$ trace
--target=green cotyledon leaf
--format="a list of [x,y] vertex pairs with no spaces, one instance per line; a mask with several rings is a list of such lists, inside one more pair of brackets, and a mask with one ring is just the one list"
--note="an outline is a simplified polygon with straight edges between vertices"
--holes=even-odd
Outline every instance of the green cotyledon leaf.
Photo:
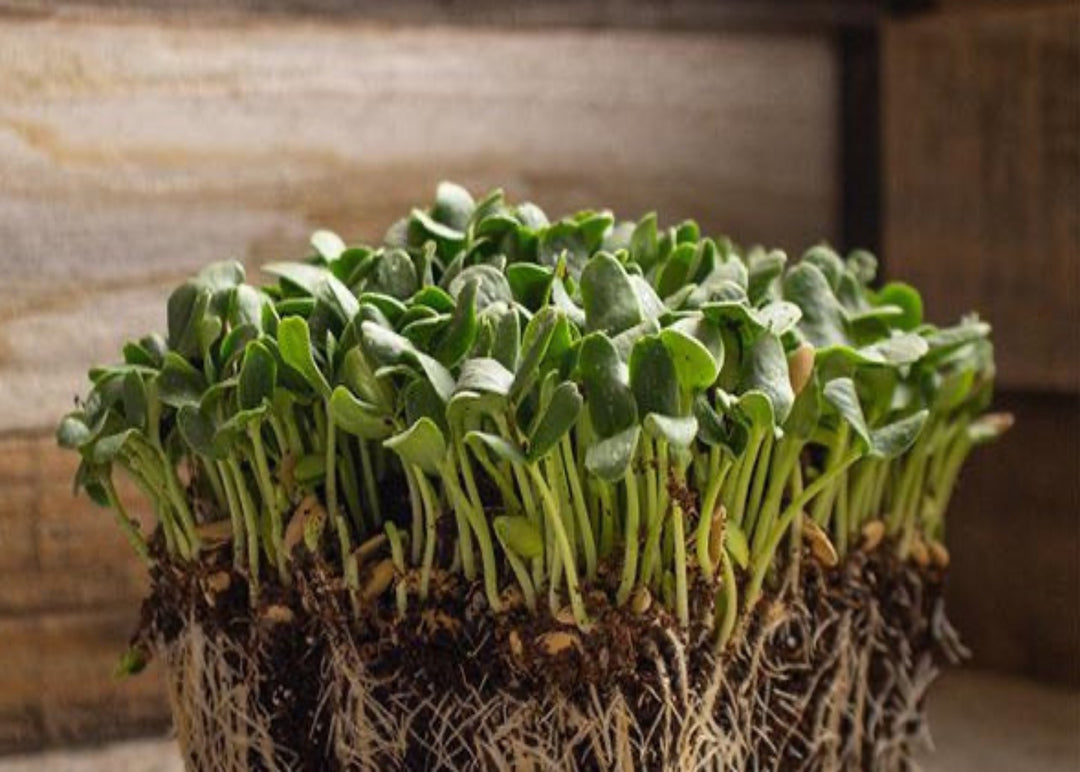
[[771,402],[773,415],[778,426],[783,424],[790,412],[795,399],[789,376],[788,361],[779,338],[769,334],[761,334],[744,353],[740,381],[740,391],[758,391],[766,395]]
[[418,467],[427,474],[436,475],[446,456],[446,445],[444,435],[435,422],[429,418],[422,417],[406,430],[383,441],[384,446],[398,454],[405,463]]
[[588,447],[586,451],[585,465],[590,472],[605,481],[616,482],[626,476],[635,455],[640,434],[640,426],[635,425],[603,439]]
[[871,430],[867,425],[854,384],[850,378],[838,378],[828,382],[823,389],[823,396],[837,411],[859,439],[865,450],[870,456],[878,458],[893,458],[905,452],[916,440],[928,416],[928,411],[922,410],[912,415],[881,427]]
[[535,423],[535,427],[529,437],[528,457],[531,462],[544,457],[554,448],[575,423],[582,409],[583,399],[574,382],[566,381],[556,386],[547,403]]
[[581,373],[589,414],[593,428],[601,438],[611,437],[637,424],[637,405],[629,383],[628,369],[621,361],[611,341],[601,333],[593,333],[582,339],[578,362],[578,367]]
[[642,413],[656,413],[661,415],[676,416],[680,414],[680,395],[677,371],[672,354],[657,335],[642,337],[634,346],[630,355],[629,370],[629,381],[637,409]]
[[237,392],[240,407],[245,410],[255,408],[271,398],[276,385],[277,365],[276,359],[265,345],[256,340],[249,343],[246,347],[240,371]]
[[543,537],[538,527],[526,517],[518,516],[498,516],[493,521],[493,527],[497,537],[504,547],[524,559],[530,559],[542,557],[544,548]]
[[286,364],[300,374],[311,387],[323,398],[329,398],[332,389],[325,376],[315,362],[308,323],[300,317],[287,317],[280,322],[278,329],[278,344],[281,356]]
[[582,271],[580,285],[587,330],[604,332],[611,336],[637,324],[643,320],[642,310],[636,293],[624,268],[614,256],[601,252],[590,258]]
[[843,311],[826,277],[817,266],[809,263],[800,263],[787,272],[783,282],[784,298],[796,304],[803,313],[798,328],[809,343],[819,349],[834,346],[848,345]]
[[334,389],[329,403],[330,415],[336,426],[349,433],[368,440],[381,440],[391,435],[394,427],[393,419],[373,405],[364,402],[356,397],[345,386],[339,386]]

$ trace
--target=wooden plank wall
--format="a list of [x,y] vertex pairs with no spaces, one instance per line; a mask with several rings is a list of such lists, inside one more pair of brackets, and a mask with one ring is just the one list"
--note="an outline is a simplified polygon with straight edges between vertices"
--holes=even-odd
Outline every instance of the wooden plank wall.
[[1080,7],[1073,4],[1007,3],[949,3],[946,11],[886,24],[883,37],[884,188],[884,249],[889,273],[920,286],[930,315],[947,320],[976,307],[993,325],[1002,394],[997,402],[1017,415],[1017,428],[998,445],[975,454],[954,501],[949,540],[955,561],[951,575],[950,609],[975,652],[975,663],[1080,685],[1080,238]]
[[0,499],[0,751],[161,727],[166,715],[155,675],[115,684],[109,673],[131,630],[144,587],[141,573],[107,515],[68,495],[73,462],[52,446],[51,427],[82,387],[85,370],[93,362],[114,359],[124,338],[162,327],[167,289],[209,260],[238,256],[254,271],[261,262],[299,254],[310,228],[328,226],[351,238],[376,238],[392,220],[429,196],[439,178],[452,177],[478,190],[496,185],[557,211],[606,204],[631,217],[657,206],[666,221],[694,215],[707,229],[796,248],[836,234],[836,60],[829,36],[753,33],[377,26],[356,20],[160,17],[110,12],[0,15]]

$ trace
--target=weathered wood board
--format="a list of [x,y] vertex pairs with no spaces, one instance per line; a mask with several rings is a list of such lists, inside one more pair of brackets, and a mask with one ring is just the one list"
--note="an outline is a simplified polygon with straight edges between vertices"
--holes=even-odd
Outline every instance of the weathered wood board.
[[666,221],[693,215],[710,230],[798,249],[835,233],[835,60],[828,36],[386,27],[295,20],[190,22],[122,18],[110,23],[64,16],[0,22],[0,326],[0,430],[49,427],[81,388],[88,364],[114,357],[123,338],[162,326],[167,288],[212,258],[240,257],[252,268],[270,259],[303,254],[305,235],[316,226],[332,226],[348,238],[377,238],[394,219],[430,196],[438,179],[451,176],[478,190],[498,185],[555,211],[605,204],[630,217],[657,206]]
[[1022,8],[933,15],[886,24],[883,40],[883,103],[885,134],[885,248],[890,272],[920,287],[931,317],[944,321],[976,308],[992,323],[1003,388],[1080,393],[1080,5],[1041,7],[1035,2]]

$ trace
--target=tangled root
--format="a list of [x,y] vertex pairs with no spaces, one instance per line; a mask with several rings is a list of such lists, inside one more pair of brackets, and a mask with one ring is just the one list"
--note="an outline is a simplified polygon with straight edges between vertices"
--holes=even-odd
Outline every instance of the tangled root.
[[[303,612],[319,594],[310,592],[294,627],[250,625],[242,642],[220,629],[209,631],[191,614],[171,640],[161,636],[152,644],[165,663],[177,735],[189,770],[367,769],[542,770],[902,769],[908,766],[912,750],[928,738],[920,707],[940,664],[964,656],[942,612],[940,584],[909,568],[893,569],[857,555],[840,570],[826,572],[811,564],[779,593],[760,602],[726,651],[716,657],[707,645],[693,645],[665,620],[655,619],[637,649],[635,668],[606,679],[583,679],[574,688],[541,677],[545,662],[527,674],[515,669],[493,633],[441,648],[429,662],[445,662],[438,672],[416,663],[391,665],[345,621],[349,615]],[[299,647],[271,643],[286,635],[302,641]],[[300,679],[313,685],[308,695],[295,692]],[[584,652],[573,648],[558,657],[581,657]]]

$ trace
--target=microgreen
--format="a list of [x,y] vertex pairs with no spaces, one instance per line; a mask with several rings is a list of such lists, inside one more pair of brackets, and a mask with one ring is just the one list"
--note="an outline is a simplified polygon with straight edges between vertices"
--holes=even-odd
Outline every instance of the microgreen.
[[[897,281],[874,290],[877,262],[865,251],[843,256],[822,245],[795,261],[758,247],[745,253],[727,239],[705,239],[692,221],[662,230],[651,213],[634,224],[594,210],[552,221],[533,203],[512,207],[499,190],[478,201],[457,185],[442,183],[430,208],[417,208],[389,230],[382,246],[349,245],[331,231],[316,231],[308,259],[263,267],[276,283],[254,288],[237,262],[215,263],[176,289],[167,301],[167,338],[148,336],[123,346],[123,364],[91,370],[91,392],[57,429],[58,441],[82,457],[75,484],[112,511],[130,543],[144,559],[200,559],[200,526],[214,519],[229,523],[233,564],[247,575],[254,596],[273,572],[283,584],[295,578],[297,548],[317,552],[362,603],[355,545],[376,535],[393,545],[396,609],[426,600],[438,569],[481,584],[490,609],[502,610],[508,584],[517,584],[530,610],[545,590],[553,614],[567,602],[578,625],[587,628],[586,590],[610,590],[617,605],[646,589],[684,626],[691,624],[688,594],[696,572],[716,588],[716,618],[707,620],[721,646],[773,577],[804,511],[843,556],[867,522],[882,519],[901,558],[917,540],[942,539],[945,511],[967,453],[1006,430],[1009,418],[986,414],[994,372],[988,325],[973,317],[945,329],[927,323],[918,291]],[[139,531],[112,483],[117,472],[133,479],[158,518],[154,535]],[[285,529],[311,499],[321,503],[325,517],[305,516],[302,545],[285,547]],[[324,522],[336,538],[322,539]]]

